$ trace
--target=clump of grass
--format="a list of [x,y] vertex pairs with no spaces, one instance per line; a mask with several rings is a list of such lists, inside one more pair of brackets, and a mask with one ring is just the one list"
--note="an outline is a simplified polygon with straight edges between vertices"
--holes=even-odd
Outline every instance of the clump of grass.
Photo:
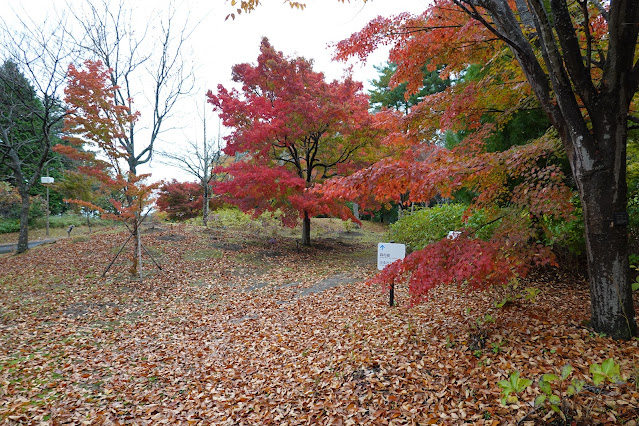
[[200,261],[215,258],[220,258],[224,255],[222,251],[217,249],[201,249],[187,252],[183,254],[183,259],[190,261]]

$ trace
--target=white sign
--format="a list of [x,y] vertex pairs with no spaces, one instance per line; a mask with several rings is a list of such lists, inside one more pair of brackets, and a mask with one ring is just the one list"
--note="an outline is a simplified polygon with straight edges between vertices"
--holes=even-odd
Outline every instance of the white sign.
[[50,184],[54,183],[54,178],[52,177],[41,177],[41,183],[44,184]]
[[458,238],[461,234],[461,231],[449,231],[448,236],[447,234],[447,239],[454,240]]
[[406,251],[405,244],[389,243],[378,243],[377,266],[379,270],[381,270],[388,265],[400,259],[404,259]]

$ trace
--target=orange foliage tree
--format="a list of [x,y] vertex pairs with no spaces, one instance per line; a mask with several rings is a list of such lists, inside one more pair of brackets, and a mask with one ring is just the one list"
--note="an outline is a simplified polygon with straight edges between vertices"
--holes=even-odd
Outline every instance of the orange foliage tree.
[[[109,72],[100,61],[86,61],[82,69],[76,68],[72,63],[69,67],[69,80],[65,92],[65,100],[69,106],[68,116],[65,122],[65,139],[70,145],[56,145],[55,150],[81,162],[80,171],[96,178],[107,192],[116,195],[109,200],[114,209],[114,213],[110,213],[88,201],[82,200],[68,200],[82,206],[101,212],[103,218],[121,221],[128,226],[135,241],[136,248],[132,258],[131,274],[142,276],[141,264],[142,246],[139,229],[147,208],[152,204],[152,196],[159,183],[148,184],[144,181],[151,175],[147,174],[137,175],[126,168],[127,160],[130,154],[116,141],[128,132],[131,125],[138,119],[138,114],[132,114],[126,105],[117,105],[114,101],[115,88],[110,83]],[[92,148],[97,150],[97,154],[88,150]]]

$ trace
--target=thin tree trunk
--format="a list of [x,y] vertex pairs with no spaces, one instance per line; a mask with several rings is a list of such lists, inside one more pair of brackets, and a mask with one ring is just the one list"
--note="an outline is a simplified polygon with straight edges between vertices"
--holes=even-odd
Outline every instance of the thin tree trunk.
[[138,225],[140,224],[138,220],[140,219],[136,220],[136,225],[135,229],[136,233],[136,252],[137,256],[138,272],[140,281],[144,280],[143,279],[142,256],[142,248],[140,228]]
[[203,201],[203,223],[204,227],[207,227],[208,222],[209,210],[209,193],[208,182],[205,182],[203,186],[204,190]]
[[28,192],[19,191],[21,198],[20,221],[20,226],[19,235],[16,253],[20,254],[26,252],[28,249],[28,222],[30,199]]
[[304,215],[302,227],[302,244],[305,246],[309,246],[311,245],[310,240],[310,234],[311,220],[309,216],[307,211],[304,211]]

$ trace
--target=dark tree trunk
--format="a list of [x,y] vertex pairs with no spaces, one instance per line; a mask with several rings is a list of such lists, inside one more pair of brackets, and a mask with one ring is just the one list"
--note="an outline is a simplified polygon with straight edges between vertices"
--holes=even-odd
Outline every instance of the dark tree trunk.
[[28,226],[29,212],[30,198],[28,192],[19,191],[21,198],[20,221],[20,226],[18,242],[16,251],[18,254],[26,252],[28,249]]
[[310,237],[311,220],[308,214],[308,212],[304,211],[304,216],[302,226],[302,244],[305,246],[311,246]]
[[[619,0],[611,2],[608,13],[608,45],[600,81],[593,81],[593,62],[589,56],[585,62],[580,45],[573,18],[566,2],[562,0],[540,0],[516,1],[520,13],[528,8],[525,21],[529,24],[528,13],[533,17],[536,35],[534,43],[528,39],[510,5],[506,0],[483,0],[482,4],[490,13],[493,22],[488,22],[476,9],[477,2],[473,0],[452,0],[463,10],[479,21],[510,46],[534,93],[560,135],[570,163],[583,207],[591,297],[591,324],[595,331],[605,333],[617,339],[629,339],[637,333],[629,276],[626,210],[627,198],[626,165],[627,123],[630,103],[639,86],[639,64],[635,64],[635,49],[639,32],[639,3],[635,0]],[[541,50],[544,67],[534,49]]]
[[637,333],[631,290],[628,275],[629,269],[627,243],[627,228],[624,224],[625,205],[611,200],[611,188],[614,178],[613,173],[599,173],[582,183],[583,189],[581,196],[584,215],[591,302],[591,325],[596,332],[604,333],[616,339],[629,339]]
[[[615,95],[609,95],[601,98],[599,112],[592,118],[593,126],[592,134],[573,137],[573,153],[569,152],[582,203],[584,219],[590,288],[591,304],[591,326],[598,332],[607,334],[616,339],[629,339],[637,333],[629,275],[627,213],[626,152],[627,130],[624,102],[619,102]],[[595,156],[580,148],[585,140],[594,137],[595,146],[603,153],[608,154]]]

